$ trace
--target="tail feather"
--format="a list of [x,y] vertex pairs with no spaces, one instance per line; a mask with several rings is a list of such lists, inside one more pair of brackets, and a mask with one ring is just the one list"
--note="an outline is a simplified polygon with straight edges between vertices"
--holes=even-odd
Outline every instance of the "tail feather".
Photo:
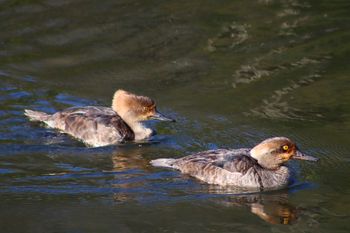
[[174,163],[176,160],[177,159],[167,158],[162,158],[153,160],[149,163],[152,163],[150,164],[156,167],[167,167],[174,168]]
[[24,110],[24,115],[28,117],[31,121],[47,121],[49,119],[51,115],[48,114],[43,112],[35,111],[27,109]]

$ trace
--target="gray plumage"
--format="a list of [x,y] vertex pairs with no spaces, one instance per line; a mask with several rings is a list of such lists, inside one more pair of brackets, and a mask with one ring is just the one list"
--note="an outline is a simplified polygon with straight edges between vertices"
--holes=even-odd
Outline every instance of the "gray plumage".
[[132,130],[117,113],[110,108],[106,107],[87,106],[85,107],[75,107],[69,108],[51,115],[41,112],[29,110],[25,110],[25,115],[29,117],[33,121],[41,121],[47,124],[48,127],[55,128],[60,130],[78,139],[91,146],[102,146],[119,143],[126,141],[134,140],[134,133]]
[[288,185],[288,181],[290,177],[290,170],[285,166],[281,166],[275,170],[266,169],[259,165],[257,161],[250,156],[250,149],[245,148],[241,149],[224,149],[212,150],[201,152],[178,159],[158,159],[151,161],[152,165],[162,167],[169,167],[180,170],[183,173],[187,174],[210,184],[215,184],[225,186],[229,185],[246,188],[262,190],[280,188]]

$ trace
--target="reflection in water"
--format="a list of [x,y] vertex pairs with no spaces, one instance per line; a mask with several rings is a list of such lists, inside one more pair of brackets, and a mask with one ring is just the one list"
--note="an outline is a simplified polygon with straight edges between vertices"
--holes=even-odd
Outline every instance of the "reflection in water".
[[240,69],[237,70],[233,76],[234,79],[232,83],[232,87],[236,89],[239,84],[248,84],[263,78],[266,78],[281,72],[286,71],[291,71],[297,69],[301,69],[305,67],[314,65],[319,64],[329,59],[329,56],[325,56],[318,58],[313,58],[303,57],[300,59],[293,62],[287,63],[283,63],[271,65],[270,66],[262,65],[265,59],[276,54],[282,53],[286,48],[279,48],[271,51],[267,54],[256,59],[255,61],[248,65],[241,65]]
[[[252,109],[244,115],[254,115],[266,118],[271,118],[292,119],[301,119],[305,120],[305,118],[302,110],[294,107],[289,104],[288,101],[283,98],[287,95],[289,95],[297,89],[303,86],[309,85],[314,82],[322,76],[318,74],[314,74],[301,78],[297,82],[291,81],[288,86],[286,86],[278,90],[275,90],[273,94],[269,98],[263,99],[261,105]],[[315,113],[317,114],[312,114],[317,118],[322,117],[322,115]]]
[[[298,218],[298,216],[301,212],[301,209],[296,207],[289,202],[288,190],[281,190],[279,191],[270,192],[262,193],[256,193],[238,194],[230,195],[223,200],[217,201],[222,205],[229,207],[236,206],[243,206],[248,207],[251,212],[259,217],[265,221],[272,224],[294,224]],[[226,189],[219,189],[216,187],[210,191],[216,193],[227,194],[228,190]],[[233,191],[237,193],[237,190],[230,190],[229,192]]]
[[293,224],[297,220],[298,216],[300,210],[299,210],[288,202],[288,197],[286,193],[286,196],[282,195],[278,195],[277,197],[273,195],[269,196],[265,196],[261,195],[256,198],[261,198],[255,203],[249,203],[251,212],[255,214],[267,222],[274,224]]
[[149,170],[146,168],[149,167],[148,162],[148,161],[143,158],[142,153],[143,148],[139,147],[132,150],[130,150],[126,153],[121,151],[115,151],[111,157],[113,166],[113,171],[125,171],[131,169]]
[[243,84],[249,84],[262,79],[267,79],[283,73],[301,70],[307,67],[314,67],[314,69],[310,75],[303,76],[294,80],[290,80],[287,85],[278,89],[272,90],[272,94],[268,98],[263,98],[261,103],[256,107],[251,108],[249,111],[244,113],[246,115],[252,115],[265,118],[296,119],[302,120],[309,119],[305,116],[305,112],[309,113],[309,115],[312,115],[311,119],[320,118],[321,114],[296,108],[290,102],[294,99],[295,93],[301,87],[309,86],[315,82],[320,80],[323,78],[320,71],[322,67],[331,57],[326,55],[315,58],[303,57],[297,60],[268,66],[262,65],[272,56],[284,52],[283,47],[278,50],[273,50],[265,55],[258,58],[249,65],[241,65],[240,69],[236,71],[233,77],[232,87],[237,88]]
[[[147,195],[147,191],[143,188],[145,180],[144,176],[146,175],[145,173],[149,171],[149,162],[143,156],[145,148],[144,147],[152,143],[144,143],[139,145],[135,144],[134,145],[130,144],[132,146],[136,146],[125,150],[118,150],[114,151],[111,157],[112,165],[111,172],[117,172],[114,179],[112,186],[116,190],[113,194],[113,200],[117,202],[122,203],[129,201],[137,201],[140,197],[134,190],[142,191],[143,195]],[[125,173],[122,179],[120,177],[121,173]]]
[[213,52],[220,49],[223,50],[228,49],[232,49],[246,41],[248,38],[248,33],[247,28],[251,27],[250,26],[245,24],[239,24],[236,22],[232,22],[229,26],[224,26],[220,32],[219,34],[214,37],[208,39],[208,45],[207,47],[208,51]]

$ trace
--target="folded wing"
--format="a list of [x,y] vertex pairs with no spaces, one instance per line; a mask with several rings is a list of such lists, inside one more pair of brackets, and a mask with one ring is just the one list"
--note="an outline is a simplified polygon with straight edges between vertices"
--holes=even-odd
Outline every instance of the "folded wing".
[[77,107],[69,108],[63,111],[55,113],[47,123],[52,127],[57,128],[64,132],[69,134],[76,138],[81,140],[85,143],[92,146],[101,146],[119,143],[128,140],[134,140],[134,133],[127,124],[123,121],[119,115],[110,108],[104,107],[86,106],[88,107]]

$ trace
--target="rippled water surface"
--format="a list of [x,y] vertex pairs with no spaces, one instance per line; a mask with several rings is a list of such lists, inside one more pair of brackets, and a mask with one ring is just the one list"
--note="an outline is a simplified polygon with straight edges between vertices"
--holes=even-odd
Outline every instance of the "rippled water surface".
[[[349,232],[350,210],[350,137],[350,80],[350,2],[343,0],[328,1],[304,0],[198,1],[137,1],[129,0],[81,1],[1,0],[0,8],[0,232],[7,232],[202,232]],[[249,147],[265,138],[278,135],[287,136],[295,140],[303,151],[321,159],[319,163],[295,162],[290,163],[299,173],[297,184],[285,190],[255,194],[244,193],[205,184],[172,170],[153,168],[148,164],[151,159],[166,157],[179,157],[190,153],[208,149]],[[24,108],[53,112],[71,106],[96,105],[110,105],[112,93],[119,87],[154,98],[160,110],[178,120],[176,124],[149,122],[158,132],[152,143],[134,144],[101,148],[88,148],[68,136],[28,121],[23,115]]]

